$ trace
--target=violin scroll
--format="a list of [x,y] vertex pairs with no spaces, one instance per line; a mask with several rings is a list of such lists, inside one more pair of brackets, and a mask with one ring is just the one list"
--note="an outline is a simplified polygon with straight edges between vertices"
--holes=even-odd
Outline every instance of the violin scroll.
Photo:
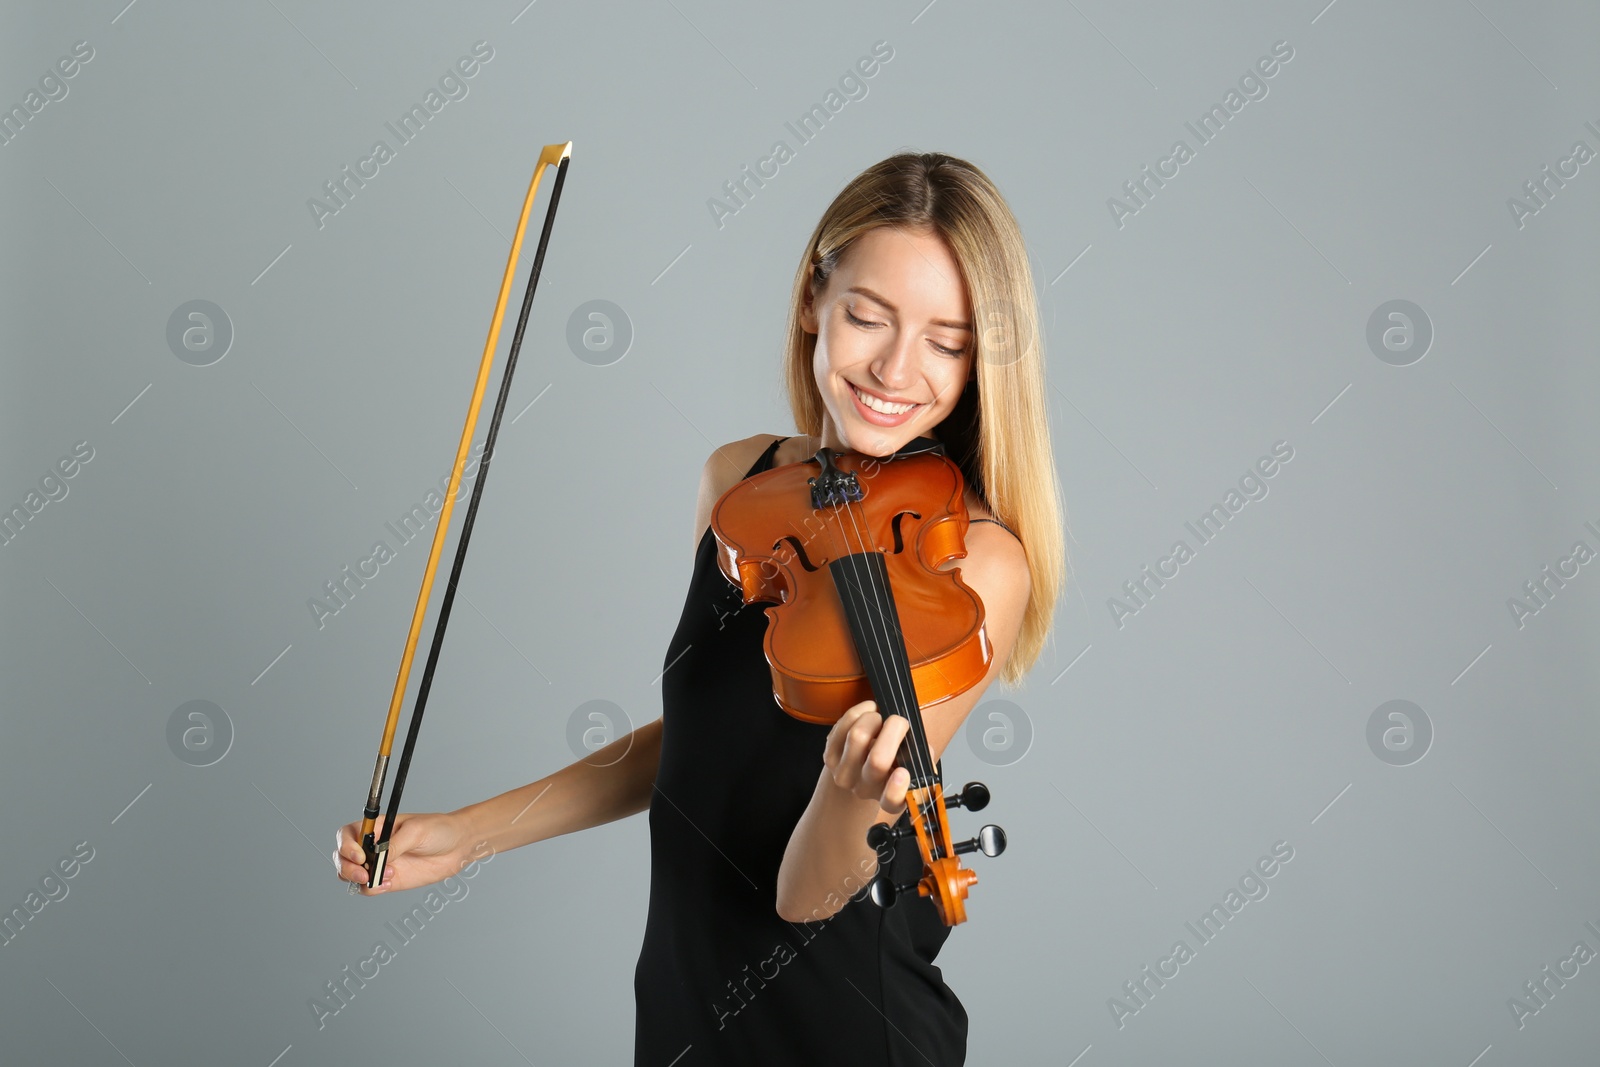
[[890,875],[881,873],[869,885],[869,898],[880,907],[892,907],[901,894],[912,892],[931,898],[944,924],[951,925],[965,920],[965,902],[970,886],[978,881],[976,873],[960,866],[957,856],[977,851],[991,858],[1003,853],[1008,842],[1004,829],[995,824],[985,824],[974,838],[952,843],[944,809],[958,807],[977,812],[988,805],[991,792],[981,782],[969,782],[960,793],[946,798],[937,782],[929,789],[909,791],[907,797],[910,825],[904,828],[877,823],[867,830],[866,841],[877,852],[881,871],[889,866],[894,856],[894,842],[901,838],[916,836],[924,858],[924,874],[919,880],[902,885],[895,883]]

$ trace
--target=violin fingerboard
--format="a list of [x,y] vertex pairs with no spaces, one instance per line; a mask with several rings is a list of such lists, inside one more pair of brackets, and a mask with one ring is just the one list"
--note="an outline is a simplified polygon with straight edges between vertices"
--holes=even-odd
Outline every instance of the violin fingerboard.
[[938,781],[938,771],[928,748],[903,635],[882,552],[870,551],[837,558],[828,564],[850,628],[854,645],[881,715],[900,714],[910,719],[910,729],[900,749],[900,764],[911,772],[910,788],[923,788]]

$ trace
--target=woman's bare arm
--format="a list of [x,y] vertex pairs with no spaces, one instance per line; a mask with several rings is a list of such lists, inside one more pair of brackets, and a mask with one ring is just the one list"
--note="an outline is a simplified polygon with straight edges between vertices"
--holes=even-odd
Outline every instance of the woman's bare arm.
[[[353,821],[340,829],[334,859],[340,877],[368,895],[427,886],[457,873],[487,855],[623,818],[648,807],[659,762],[662,722],[655,720],[557,772],[492,798],[448,813],[402,813],[396,820],[381,888],[364,888],[370,875],[360,837],[361,823]],[[382,833],[383,817],[378,817],[378,832]]]
[[663,720],[657,719],[555,773],[451,813],[461,822],[471,843],[486,842],[495,853],[615,821],[648,808],[659,763]]

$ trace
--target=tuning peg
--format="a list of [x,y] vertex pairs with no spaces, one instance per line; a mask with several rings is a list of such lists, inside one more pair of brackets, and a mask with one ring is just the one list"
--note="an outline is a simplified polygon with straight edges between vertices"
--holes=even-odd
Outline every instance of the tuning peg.
[[997,825],[989,824],[981,827],[977,837],[954,844],[954,853],[961,854],[979,850],[988,857],[995,857],[1002,853],[1006,846],[1006,835],[1003,829]]
[[919,882],[914,882],[897,886],[886,876],[880,876],[869,883],[869,895],[873,902],[879,906],[885,908],[893,906],[900,893],[917,891]]
[[947,807],[961,807],[971,811],[979,811],[988,805],[991,795],[987,787],[981,782],[968,782],[960,794],[946,797],[945,803]]
[[874,823],[868,830],[866,836],[867,844],[876,850],[881,851],[893,841],[899,838],[912,835],[914,831],[913,827],[896,828],[884,823]]

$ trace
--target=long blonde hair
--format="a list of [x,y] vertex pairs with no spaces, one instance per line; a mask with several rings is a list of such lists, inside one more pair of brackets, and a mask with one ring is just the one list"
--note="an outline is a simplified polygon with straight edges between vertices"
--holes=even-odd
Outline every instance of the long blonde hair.
[[807,294],[819,296],[843,253],[866,232],[881,226],[933,231],[944,239],[961,269],[973,313],[976,377],[968,382],[958,403],[935,432],[979,499],[1023,542],[1030,571],[1030,597],[1016,643],[999,676],[1005,687],[1016,687],[1041,654],[1066,577],[1065,524],[1049,432],[1037,305],[1025,246],[1014,215],[993,183],[974,164],[945,154],[903,152],[864,170],[837,195],[817,224],[795,276],[786,332],[785,377],[791,409],[800,434],[821,434],[824,408],[812,369],[817,335],[804,332],[799,319]]

